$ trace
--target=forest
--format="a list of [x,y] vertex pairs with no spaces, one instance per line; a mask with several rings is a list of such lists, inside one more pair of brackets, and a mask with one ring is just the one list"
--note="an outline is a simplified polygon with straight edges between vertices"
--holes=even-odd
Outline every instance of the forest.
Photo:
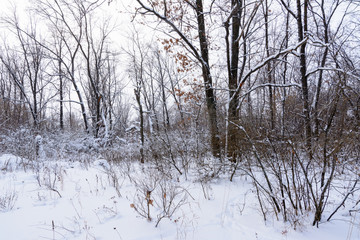
[[[93,172],[85,181],[107,181],[106,186],[111,187],[118,202],[124,201],[133,218],[147,219],[150,225],[158,227],[167,219],[170,223],[179,224],[179,214],[199,200],[216,201],[215,196],[231,184],[239,191],[233,201],[244,201],[243,206],[232,210],[240,215],[249,207],[262,223],[280,222],[296,232],[304,226],[313,226],[315,232],[342,217],[346,230],[351,227],[353,235],[340,229],[343,239],[357,239],[360,235],[359,223],[360,199],[359,191],[360,168],[360,4],[357,0],[95,0],[31,0],[23,8],[13,5],[0,13],[0,167],[2,171],[0,181],[5,186],[13,174],[30,174],[43,193],[37,200],[45,202],[56,199],[64,199],[70,191],[62,190],[60,186],[67,179],[67,168],[78,168],[80,178]],[[56,231],[58,221],[47,219],[51,239],[101,239],[87,226],[71,231],[62,226],[60,233]],[[14,186],[0,190],[0,218],[16,210],[24,194],[13,181]],[[177,235],[169,235],[167,239],[206,239],[195,235],[180,235],[178,226]],[[282,230],[272,238],[259,237],[259,239],[284,239],[290,230]],[[118,236],[104,239],[160,239],[159,235],[152,238],[121,237],[123,233],[117,232]],[[303,236],[290,235],[288,239],[308,239]],[[258,235],[249,235],[243,239],[258,239]],[[103,169],[95,174],[94,167]],[[135,193],[126,196],[127,190]]]

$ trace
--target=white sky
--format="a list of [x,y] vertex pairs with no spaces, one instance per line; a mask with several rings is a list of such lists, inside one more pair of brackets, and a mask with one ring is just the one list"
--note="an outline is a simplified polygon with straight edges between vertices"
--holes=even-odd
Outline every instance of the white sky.
[[[109,6],[106,2],[103,6],[103,9],[105,13],[110,15],[118,21],[119,27],[122,31],[130,24],[131,24],[131,20],[132,12],[134,12],[136,1],[134,0],[112,0]],[[25,11],[27,7],[31,6],[31,3],[35,0],[0,0],[0,18],[4,17],[7,15],[11,15],[13,7],[16,6],[17,13],[21,17],[27,17]]]

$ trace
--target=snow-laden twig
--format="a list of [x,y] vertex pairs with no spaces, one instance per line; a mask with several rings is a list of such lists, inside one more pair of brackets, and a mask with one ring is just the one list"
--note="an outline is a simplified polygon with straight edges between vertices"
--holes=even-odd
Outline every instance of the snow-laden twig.
[[327,221],[330,221],[334,214],[343,206],[350,195],[354,194],[355,190],[356,192],[355,187],[357,186],[359,179],[358,177],[354,182],[354,183],[351,189],[350,190],[345,196],[342,201],[337,207],[330,215],[327,219]]
[[79,104],[80,105],[84,103],[74,100],[56,100],[57,102],[72,103]]
[[140,5],[146,12],[141,14],[145,14],[148,12],[154,15],[162,21],[163,21],[169,25],[179,36],[191,50],[190,53],[199,61],[200,61],[202,66],[208,69],[209,69],[209,67],[207,63],[202,57],[198,50],[185,35],[171,20],[164,15],[161,14],[154,9],[150,7],[145,5],[141,0],[136,0]]
[[[274,60],[278,58],[282,55],[284,55],[294,51],[304,44],[308,41],[308,37],[304,38],[304,39],[294,46],[288,48],[278,52],[266,58],[256,65],[257,66],[252,67],[240,82],[238,85],[237,89],[235,90],[238,94],[239,93],[242,87],[247,80],[253,73],[257,71],[263,67],[270,61]],[[232,94],[234,95],[229,99],[229,101],[233,101],[232,100],[236,94]]]
[[268,86],[280,88],[285,88],[294,87],[301,88],[301,85],[296,83],[284,84],[276,84],[270,83],[266,83],[264,84],[260,84],[253,87],[249,90],[241,95],[240,98],[242,98],[259,88],[268,87]]
[[360,76],[358,75],[356,75],[348,71],[343,70],[345,69],[335,68],[324,67],[321,67],[317,68],[312,71],[307,73],[306,75],[307,77],[311,75],[316,73],[317,72],[322,70],[323,71],[331,71],[340,72],[352,77],[353,77],[360,80]]

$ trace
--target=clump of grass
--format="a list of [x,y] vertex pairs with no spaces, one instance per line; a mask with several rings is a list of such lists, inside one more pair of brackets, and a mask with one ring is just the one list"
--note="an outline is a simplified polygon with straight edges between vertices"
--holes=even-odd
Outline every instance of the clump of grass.
[[6,191],[5,193],[1,194],[0,195],[0,211],[4,212],[12,210],[14,207],[18,198],[18,195],[16,191],[14,190],[10,190],[12,191]]

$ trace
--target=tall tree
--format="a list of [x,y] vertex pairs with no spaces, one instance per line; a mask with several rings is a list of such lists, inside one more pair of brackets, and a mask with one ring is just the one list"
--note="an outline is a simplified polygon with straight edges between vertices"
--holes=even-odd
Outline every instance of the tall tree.
[[[226,34],[225,38],[226,42],[227,64],[228,73],[229,97],[228,117],[227,146],[227,154],[231,161],[235,162],[239,154],[239,145],[238,147],[239,137],[238,126],[236,125],[239,119],[239,102],[238,79],[239,57],[239,49],[240,21],[242,17],[243,11],[243,1],[231,0],[231,12],[228,18],[225,22],[225,26]],[[231,38],[229,35],[230,22],[231,20]]]
[[[151,6],[147,6],[142,0],[137,0],[141,9],[145,11],[144,14],[149,13],[157,17],[161,21],[166,23],[178,36],[183,42],[189,52],[193,55],[200,65],[201,67],[205,93],[207,110],[209,118],[209,122],[210,138],[212,153],[215,157],[220,157],[220,141],[217,123],[217,112],[215,92],[213,84],[213,79],[211,73],[209,54],[209,47],[208,45],[209,41],[206,30],[206,24],[204,8],[202,0],[190,1],[182,0],[175,3],[168,3],[165,1],[161,3],[154,1],[150,1]],[[199,49],[194,44],[194,40],[187,36],[186,29],[181,27],[181,21],[176,22],[176,19],[181,19],[183,12],[179,13],[176,9],[181,10],[181,3],[189,7],[195,12],[196,24],[196,30],[199,41]],[[162,8],[163,14],[159,12]]]
[[[49,95],[46,90],[47,86],[51,83],[51,78],[46,76],[48,61],[46,58],[45,51],[41,43],[44,39],[40,39],[40,34],[37,32],[35,20],[31,18],[27,33],[22,30],[19,19],[15,11],[13,15],[14,16],[3,19],[15,35],[17,42],[11,46],[7,46],[8,50],[5,54],[0,56],[2,62],[5,66],[9,74],[19,90],[23,99],[29,110],[31,115],[34,128],[39,128],[41,122],[45,116],[46,105],[54,96]],[[34,40],[38,38],[40,40]]]
[[[81,14],[76,15],[73,6],[62,0],[56,1],[54,2],[46,0],[37,0],[35,3],[34,10],[41,17],[47,21],[49,21],[50,31],[52,31],[55,39],[59,39],[60,42],[62,42],[64,47],[61,52],[57,49],[52,48],[50,43],[43,44],[43,47],[56,59],[61,62],[62,65],[65,69],[62,76],[67,78],[71,82],[79,101],[68,100],[80,105],[85,130],[89,133],[88,118],[79,80],[76,75],[77,73],[77,60],[80,48],[80,41],[74,41],[75,39],[79,40],[83,38],[83,33],[82,18]],[[73,23],[77,24],[75,27]]]
[[298,42],[304,42],[300,47],[300,54],[299,58],[300,74],[302,94],[303,110],[304,119],[305,127],[304,129],[305,133],[305,141],[306,147],[311,156],[312,131],[311,126],[310,110],[309,93],[308,85],[307,64],[307,55],[306,50],[307,42],[306,42],[308,31],[308,12],[309,0],[300,1],[302,0],[296,0],[296,13],[290,9],[289,5],[284,2],[284,0],[281,0],[282,4],[296,20],[297,26]]
[[[80,87],[82,84],[87,99],[89,111],[91,115],[93,133],[97,138],[101,127],[105,129],[104,134],[108,136],[108,124],[110,115],[105,113],[111,104],[111,96],[107,96],[108,84],[113,84],[114,82],[110,81],[109,66],[109,55],[108,38],[113,29],[110,19],[106,19],[95,24],[98,16],[95,14],[95,10],[99,9],[105,1],[100,0],[87,2],[72,0],[74,1],[56,0],[55,3],[47,0],[38,0],[35,11],[51,23],[51,27],[57,34],[56,36],[61,40],[66,49],[66,53],[57,51],[46,45],[46,49],[58,59],[64,67],[71,82],[78,96],[85,127],[89,132],[88,118]],[[84,72],[76,76],[76,70]],[[85,76],[86,79],[79,79],[79,76]]]

